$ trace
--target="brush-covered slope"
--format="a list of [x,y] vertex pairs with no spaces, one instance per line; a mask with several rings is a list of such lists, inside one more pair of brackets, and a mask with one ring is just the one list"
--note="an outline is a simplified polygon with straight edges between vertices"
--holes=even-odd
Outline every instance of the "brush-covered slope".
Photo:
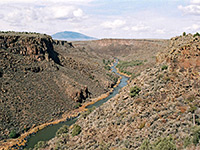
[[[155,57],[158,52],[162,52],[165,49],[169,42],[168,40],[156,40],[136,39],[103,39],[101,40],[96,40],[84,42],[85,41],[77,41],[72,44],[76,47],[83,47],[92,51],[93,51],[101,57],[104,58],[109,58],[116,57],[121,60],[120,61],[121,67],[119,68],[121,72],[124,72],[134,76],[138,74],[146,68],[147,68],[151,67],[155,65],[156,61]],[[139,65],[137,65],[137,62],[140,62]]]
[[[70,128],[69,132],[55,138],[48,142],[46,149],[58,147],[61,149],[113,149],[119,150],[124,149],[160,150],[161,149],[169,150],[184,149],[200,149],[199,143],[200,135],[200,68],[200,37],[189,34],[190,35],[175,37],[170,40],[171,43],[164,53],[158,55],[157,58],[158,62],[157,65],[142,72],[141,75],[132,80],[127,87],[121,90],[119,94],[100,107],[95,110],[89,115],[78,120],[75,127]],[[76,127],[80,125],[81,132],[76,136],[72,136]]]
[[0,35],[0,140],[7,139],[12,131],[16,132],[17,135],[28,130],[30,128],[54,119],[61,117],[63,113],[67,112],[75,108],[76,105],[99,95],[109,90],[114,84],[114,76],[112,74],[105,70],[101,59],[92,54],[88,51],[74,48],[72,44],[62,41],[54,41],[50,36],[32,33],[1,32]]

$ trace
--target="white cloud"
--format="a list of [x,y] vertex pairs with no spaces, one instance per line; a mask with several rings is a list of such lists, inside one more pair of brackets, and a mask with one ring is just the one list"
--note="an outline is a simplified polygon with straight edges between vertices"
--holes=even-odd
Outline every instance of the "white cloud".
[[33,3],[38,2],[38,0],[1,0],[0,3]]
[[164,29],[158,29],[157,28],[156,33],[161,34],[165,34],[166,33]]
[[83,4],[84,3],[88,3],[93,1],[95,0],[1,0],[0,3],[9,3],[7,4],[16,3],[31,3],[35,4],[46,3],[46,4],[51,3],[58,3],[56,4],[61,3],[71,3],[76,4],[74,3],[79,3]]
[[181,5],[177,7],[179,8],[179,9],[183,11],[183,12],[187,14],[200,15],[200,6],[198,5],[189,5],[184,7],[184,6]]
[[74,11],[73,10],[73,15],[76,17],[82,17],[83,16],[83,12],[80,8],[78,9]]
[[0,16],[5,16],[1,19],[4,21],[17,24],[29,23],[33,23],[36,21],[43,22],[51,20],[51,21],[58,20],[74,21],[82,19],[85,16],[82,10],[83,9],[78,8],[74,6],[66,5],[61,6],[59,5],[46,6],[40,7],[20,6],[16,5],[15,7],[9,6],[11,5],[6,5],[5,7],[1,8],[0,12]]
[[194,4],[200,4],[200,0],[191,0],[191,3]]
[[15,7],[11,9],[11,7],[9,6],[7,6],[5,7],[0,10],[0,14],[5,17],[1,18],[1,21],[4,21],[9,23],[15,26],[17,25],[18,26],[23,25],[23,23],[27,23],[38,19],[38,13],[35,9],[31,8],[25,8]]
[[73,6],[50,6],[52,7],[48,7],[40,9],[41,13],[42,15],[42,13],[46,15],[47,16],[43,16],[49,19],[54,19],[67,20],[72,19],[70,20],[77,19],[83,17],[83,11],[79,8],[77,8]]
[[118,20],[111,21],[107,21],[101,24],[104,28],[110,29],[114,29],[119,28],[126,24],[126,21],[117,19]]
[[126,27],[121,28],[126,31],[130,30],[130,27],[126,26]]
[[200,25],[198,24],[193,24],[193,25],[185,28],[186,31],[191,32],[198,32],[196,31],[200,30]]
[[149,30],[151,28],[148,26],[146,26],[142,24],[140,25],[132,26],[131,30],[137,32],[141,32]]
[[185,13],[186,14],[200,15],[200,0],[191,0],[190,3],[190,5],[185,6],[179,5],[178,8],[179,9]]

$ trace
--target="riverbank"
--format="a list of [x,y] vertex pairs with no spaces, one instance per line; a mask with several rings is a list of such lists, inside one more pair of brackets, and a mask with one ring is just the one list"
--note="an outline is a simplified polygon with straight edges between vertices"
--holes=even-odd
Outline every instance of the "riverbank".
[[[131,76],[132,75],[128,75],[119,71],[120,70],[116,67],[115,67],[117,71],[117,73],[118,73],[123,76],[130,78]],[[110,67],[114,65],[112,62]],[[116,62],[116,61],[117,60],[113,61]]]
[[130,75],[128,75],[124,73],[120,72],[118,68],[116,68],[118,74],[119,73],[121,75],[125,76],[129,78],[132,76]]
[[16,145],[20,147],[21,146],[25,146],[26,142],[27,142],[26,138],[32,134],[36,133],[41,130],[48,126],[58,124],[58,123],[66,121],[68,119],[76,117],[81,113],[87,110],[87,108],[86,107],[95,103],[103,99],[104,99],[110,95],[110,93],[112,93],[115,87],[117,87],[120,83],[120,81],[122,77],[120,76],[118,79],[118,80],[114,87],[108,92],[98,97],[93,99],[89,102],[84,103],[82,106],[77,109],[74,110],[66,113],[62,115],[62,118],[55,120],[51,122],[46,123],[35,127],[31,129],[27,132],[22,134],[19,138],[15,139],[9,139],[5,142],[0,142],[0,150],[7,150],[11,148],[11,147]]

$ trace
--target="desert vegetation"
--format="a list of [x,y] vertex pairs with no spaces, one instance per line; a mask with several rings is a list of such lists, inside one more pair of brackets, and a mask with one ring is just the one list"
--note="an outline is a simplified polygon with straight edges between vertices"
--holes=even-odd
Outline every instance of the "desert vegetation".
[[74,124],[71,132],[71,134],[73,137],[79,135],[81,132],[81,127],[79,125],[75,124],[75,126]]
[[[162,41],[157,42],[148,40],[129,40],[125,40],[127,45],[120,47],[127,52],[127,56],[121,56],[122,51],[120,49],[110,52],[110,49],[104,53],[108,56],[99,54],[104,50],[99,52],[96,56],[90,58],[96,59],[90,63],[84,63],[86,56],[90,55],[90,50],[81,48],[73,49],[77,53],[81,53],[80,57],[64,55],[65,46],[59,49],[60,45],[56,45],[60,64],[56,63],[51,58],[50,63],[52,68],[51,72],[64,72],[68,70],[74,73],[66,77],[62,74],[53,74],[50,80],[45,80],[46,75],[45,72],[47,68],[40,64],[41,61],[49,64],[44,54],[44,60],[37,60],[37,57],[33,56],[33,62],[37,62],[34,66],[26,67],[25,72],[23,76],[31,75],[32,79],[37,75],[40,82],[48,83],[47,93],[49,89],[55,82],[51,83],[52,79],[57,81],[58,89],[70,85],[70,87],[57,94],[68,93],[70,98],[72,96],[75,102],[71,101],[75,109],[80,107],[82,102],[86,101],[97,91],[103,87],[102,83],[108,85],[103,88],[112,87],[111,81],[116,81],[115,76],[108,72],[111,62],[111,56],[118,55],[121,59],[117,67],[121,72],[134,76],[129,82],[128,86],[120,90],[118,94],[103,105],[97,108],[93,108],[83,112],[75,124],[70,127],[64,126],[57,131],[55,138],[47,142],[39,142],[35,147],[35,149],[100,149],[115,149],[154,150],[199,149],[200,145],[200,123],[199,119],[200,103],[199,91],[200,85],[199,71],[200,67],[199,58],[199,43],[200,41],[199,34],[188,34],[184,33],[171,39],[167,48],[159,53],[155,59],[155,53],[150,53],[151,57],[142,56],[136,60],[136,51],[130,43],[134,41],[137,46],[141,44],[141,47],[162,43]],[[11,93],[9,86],[4,80],[10,70],[13,73],[17,72],[14,68],[20,71],[20,67],[15,67],[9,70],[4,67],[0,73],[0,79],[3,83],[1,93]],[[113,40],[90,41],[89,44],[96,44],[95,47],[101,47],[97,44],[109,45],[112,51],[114,48],[107,43],[101,43],[107,41],[113,42]],[[8,55],[4,52],[0,54],[5,61],[16,55],[10,51]],[[8,133],[6,136],[12,138],[21,130],[10,128],[11,137]],[[65,110],[54,111],[54,116],[61,116]],[[60,107],[57,101],[61,99],[56,96],[56,108]],[[50,90],[49,94],[56,94],[57,90]],[[144,70],[136,72],[132,71],[137,68]],[[22,57],[19,52],[18,57],[23,62]],[[77,72],[81,72],[81,76],[76,76]],[[57,80],[62,75],[63,81]],[[81,86],[86,84],[86,81],[91,83],[86,86]],[[69,81],[73,75],[74,82]],[[117,44],[120,44],[124,40],[119,40]],[[10,121],[6,114],[6,122]],[[17,113],[21,110],[11,110]],[[96,67],[99,75],[94,71]],[[87,80],[82,81],[84,75]],[[66,79],[68,83],[62,84]],[[42,110],[41,105],[36,105]],[[39,90],[44,88],[37,87]],[[41,92],[38,90],[36,95]],[[156,59],[157,65],[154,64]],[[28,94],[26,97],[31,98]],[[53,75],[57,77],[53,79]],[[3,103],[7,100],[3,99]],[[3,110],[8,114],[5,110],[7,107]],[[54,103],[48,100],[48,102]],[[29,66],[29,64],[24,65]]]
[[69,127],[67,125],[63,125],[56,133],[56,136],[59,136],[65,133],[68,133],[69,128],[68,130]]
[[108,60],[103,59],[103,63],[105,66],[103,67],[107,70],[110,70],[111,62],[112,61]]
[[142,150],[177,150],[174,139],[170,136],[168,137],[160,138],[156,140],[157,141],[151,144],[148,140],[144,140],[144,141],[140,147],[139,149]]
[[[171,150],[184,149],[188,150],[195,149],[199,149],[200,144],[199,141],[200,137],[199,122],[199,112],[200,108],[199,104],[200,100],[199,95],[200,80],[199,75],[199,37],[191,34],[185,34],[171,39],[167,49],[164,50],[156,56],[157,64],[142,71],[140,75],[131,80],[128,86],[121,90],[117,96],[111,99],[105,104],[91,112],[87,117],[82,117],[75,123],[81,127],[81,132],[80,134],[69,139],[67,143],[68,149],[80,148],[85,149],[117,149],[150,150]],[[129,63],[125,63],[121,66],[130,66],[130,60]],[[138,66],[145,66],[145,61],[143,64]],[[84,143],[78,142],[84,140]]]
[[130,95],[131,97],[135,97],[136,96],[140,94],[138,93],[142,90],[138,87],[136,86],[132,87],[130,89]]
[[86,118],[90,113],[96,109],[95,105],[94,107],[88,109],[81,114],[81,117]]
[[134,60],[132,61],[128,61],[130,62],[124,61],[119,61],[119,65],[118,63],[117,67],[119,70],[119,71],[128,75],[132,75],[132,79],[133,78],[135,77],[135,73],[127,71],[127,68],[130,67],[138,66],[143,65],[144,61],[138,60]]

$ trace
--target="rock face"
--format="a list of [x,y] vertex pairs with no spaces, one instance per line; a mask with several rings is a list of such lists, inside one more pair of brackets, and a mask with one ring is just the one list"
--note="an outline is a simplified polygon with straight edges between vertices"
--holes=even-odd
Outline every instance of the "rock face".
[[47,59],[51,58],[52,59],[57,63],[59,63],[59,60],[56,53],[53,49],[52,41],[53,41],[51,37],[49,36],[42,35],[38,34],[34,34],[33,36],[27,35],[17,35],[13,33],[14,34],[5,34],[1,33],[0,36],[0,48],[5,49],[6,49],[10,52],[16,54],[20,54],[24,56],[28,56],[33,59],[40,61],[44,60],[46,58]]
[[[95,56],[95,54],[91,54],[85,50],[84,51],[74,48],[72,44],[65,41],[54,41],[50,36],[38,34],[9,32],[7,33],[0,33],[0,140],[8,138],[9,133],[13,130],[18,134],[26,131],[32,127],[60,117],[64,113],[74,109],[77,102],[82,102],[105,93],[115,81],[110,77],[114,75],[103,69],[102,59]],[[102,84],[106,82],[107,84]]]
[[87,87],[82,87],[79,89],[72,86],[70,86],[70,87],[66,89],[66,93],[68,93],[71,99],[72,98],[74,101],[82,103],[83,101],[84,100],[89,97],[89,92]]
[[[183,37],[176,37],[171,39],[171,42],[169,47],[170,49],[169,54],[165,56],[165,54],[161,54],[157,57],[157,61],[160,62],[164,60],[168,63],[172,65],[170,66],[172,71],[175,70],[182,70],[190,68],[195,70],[199,70],[200,64],[200,60],[199,53],[200,47],[198,41],[199,43],[199,38],[198,36],[194,37],[193,38],[191,34],[188,35]],[[160,57],[162,58],[160,61]]]
[[[161,137],[166,137],[171,136],[174,140],[174,145],[179,149],[184,149],[186,139],[194,139],[194,131],[193,129],[194,125],[200,125],[200,117],[199,113],[200,105],[200,70],[199,66],[200,50],[200,37],[194,37],[189,34],[189,35],[177,37],[170,40],[171,43],[164,53],[158,55],[157,60],[157,65],[151,68],[144,70],[141,75],[132,80],[127,87],[121,90],[120,93],[103,105],[95,110],[85,118],[81,118],[76,122],[82,129],[81,133],[77,136],[71,137],[70,130],[68,135],[64,134],[60,137],[57,137],[48,142],[49,146],[45,149],[50,149],[56,146],[62,149],[92,149],[139,149],[141,145],[145,140],[149,140],[150,143],[154,143]],[[129,95],[131,87],[136,87],[140,89],[139,95],[132,97]],[[198,141],[196,147],[193,145],[187,148],[200,149]]]

